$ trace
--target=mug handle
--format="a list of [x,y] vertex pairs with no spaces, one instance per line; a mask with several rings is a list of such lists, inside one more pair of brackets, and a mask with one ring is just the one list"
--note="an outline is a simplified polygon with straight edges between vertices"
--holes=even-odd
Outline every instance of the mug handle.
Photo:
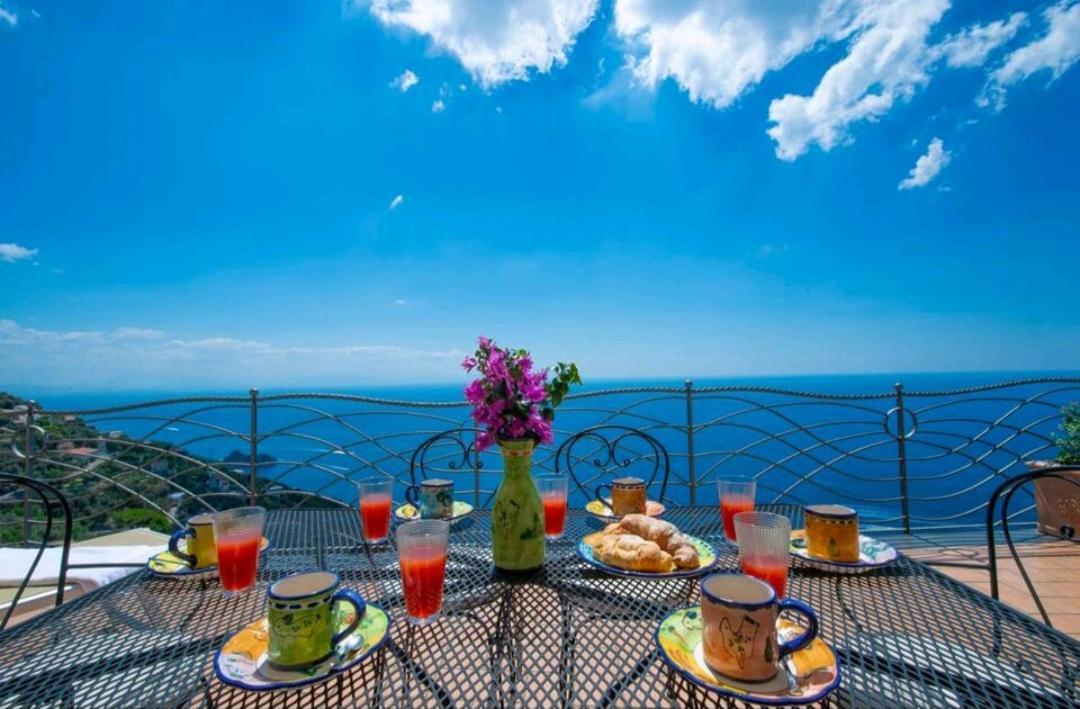
[[332,596],[331,603],[344,602],[353,605],[355,611],[355,615],[351,623],[344,629],[333,634],[331,643],[335,650],[339,643],[353,633],[359,624],[366,611],[366,603],[362,596],[357,592],[348,588],[340,588]]
[[419,508],[419,487],[415,485],[406,488],[405,495],[406,500],[415,507]]
[[595,489],[595,499],[605,505],[608,505],[604,500],[602,491],[606,488],[610,495],[611,489],[611,485],[607,484],[602,484]]
[[779,611],[792,610],[805,618],[809,621],[809,627],[800,635],[792,640],[786,641],[778,644],[779,657],[783,657],[807,646],[818,634],[818,621],[816,615],[809,605],[796,599],[788,599],[779,601]]
[[187,563],[194,569],[198,561],[194,555],[180,551],[178,545],[180,540],[186,538],[194,538],[195,534],[193,528],[187,527],[173,532],[170,537],[168,545],[169,551],[183,561]]

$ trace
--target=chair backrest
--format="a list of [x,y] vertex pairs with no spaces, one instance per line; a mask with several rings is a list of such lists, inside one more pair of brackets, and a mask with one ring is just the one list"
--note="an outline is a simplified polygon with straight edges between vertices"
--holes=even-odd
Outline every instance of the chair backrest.
[[[1051,466],[1033,470],[1005,481],[992,493],[987,509],[986,528],[991,590],[991,597],[998,599],[999,593],[996,544],[994,528],[999,499],[1001,500],[1000,511],[1000,523],[1004,539],[1011,555],[1045,623],[1052,627],[1051,622],[1032,581],[1023,564],[1013,541],[1009,525],[1009,506],[1014,494],[1025,485],[1040,479],[1058,479],[1074,485],[1080,493],[1080,466]],[[1060,531],[1063,538],[1080,543],[1080,538],[1073,527],[1063,527]]]
[[495,491],[481,489],[480,475],[485,466],[476,445],[476,437],[483,430],[474,428],[460,428],[445,431],[430,437],[424,441],[414,450],[409,463],[410,485],[418,485],[421,480],[433,477],[449,477],[456,480],[467,474],[468,488],[455,489],[455,496],[459,499],[471,492],[475,506],[482,507],[481,495],[487,493],[489,497]]
[[20,498],[14,498],[8,493],[0,494],[0,498],[17,505],[27,504],[31,505],[40,504],[45,514],[45,520],[35,520],[35,523],[43,523],[44,527],[40,541],[26,540],[26,544],[37,550],[27,571],[0,621],[0,630],[5,629],[24,594],[45,551],[50,545],[56,520],[62,516],[63,532],[60,561],[57,579],[55,607],[62,605],[68,567],[68,559],[72,538],[72,515],[69,503],[59,490],[46,482],[12,474],[0,473],[0,490],[15,488],[24,492]]
[[[623,474],[633,474],[645,480],[651,496],[660,501],[665,501],[670,469],[670,459],[667,450],[656,438],[643,430],[617,425],[598,425],[581,431],[567,438],[556,451],[554,468],[556,473],[566,473],[577,490],[588,500],[593,499],[595,487]],[[659,493],[654,492],[658,482]]]

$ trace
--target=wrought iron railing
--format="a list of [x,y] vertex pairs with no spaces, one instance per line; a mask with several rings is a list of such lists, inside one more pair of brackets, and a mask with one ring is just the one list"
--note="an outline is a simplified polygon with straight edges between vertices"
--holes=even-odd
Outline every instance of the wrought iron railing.
[[[1061,407],[1080,398],[1080,378],[1043,377],[948,391],[908,391],[898,383],[891,391],[861,394],[804,392],[757,386],[648,386],[591,391],[570,396],[558,412],[556,442],[594,425],[611,424],[641,429],[664,446],[672,463],[667,498],[676,503],[714,503],[716,480],[736,474],[756,477],[761,501],[809,502],[834,501],[856,505],[872,524],[908,531],[979,524],[992,488],[1032,459],[1052,457]],[[422,443],[440,432],[471,427],[465,402],[417,402],[344,394],[310,393],[261,395],[254,389],[245,396],[184,397],[79,411],[45,410],[34,404],[0,414],[0,468],[49,479],[76,501],[76,521],[85,533],[100,532],[138,519],[126,510],[136,509],[171,526],[193,512],[255,502],[271,506],[353,505],[355,480],[378,475],[394,479],[401,488],[411,481],[410,462]],[[422,461],[427,475],[455,476],[459,493],[484,506],[497,486],[502,464],[497,452],[463,449],[449,438],[425,451]],[[627,438],[625,448],[599,455],[602,445],[574,448],[577,466],[594,466],[593,480],[640,465],[655,466],[656,452]],[[538,472],[554,470],[554,448],[544,446],[533,456]],[[15,521],[7,508],[20,502],[0,498],[0,528]],[[32,533],[33,519],[20,521],[24,534]]]

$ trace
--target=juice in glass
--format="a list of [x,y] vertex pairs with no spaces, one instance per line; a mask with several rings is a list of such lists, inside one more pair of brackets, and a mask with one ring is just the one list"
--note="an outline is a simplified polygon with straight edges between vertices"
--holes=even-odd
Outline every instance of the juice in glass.
[[388,536],[391,508],[391,500],[389,496],[377,495],[372,495],[361,500],[361,515],[363,531],[366,540],[370,542],[381,541]]
[[536,478],[537,489],[540,493],[544,511],[545,527],[545,538],[551,542],[559,539],[564,535],[567,510],[567,497],[568,477],[561,475],[547,475]]
[[446,560],[446,554],[429,553],[401,559],[401,565],[406,611],[410,619],[425,620],[437,615],[441,611]]
[[218,572],[223,591],[229,596],[248,590],[256,584],[265,515],[265,509],[258,507],[243,507],[215,513],[212,518],[217,552]]
[[750,498],[727,498],[721,500],[720,504],[725,537],[732,541],[736,541],[736,531],[734,523],[734,516],[741,512],[753,511],[754,507],[754,501]]
[[756,483],[752,478],[738,479],[717,480],[718,496],[725,537],[732,542],[737,540],[736,529],[734,522],[734,516],[739,513],[753,510],[756,492]]
[[553,494],[544,494],[542,498],[545,521],[545,533],[548,539],[556,539],[562,537],[564,533],[567,509],[567,501],[565,495]]
[[261,541],[261,535],[245,537],[220,539],[217,542],[218,566],[220,579],[223,590],[230,592],[237,592],[245,590],[254,584],[256,579]]
[[790,551],[790,521],[784,516],[766,512],[746,511],[735,516],[734,523],[736,528],[742,572],[769,584],[775,591],[778,598],[786,597]]
[[785,598],[787,595],[786,591],[788,575],[788,565],[773,561],[745,559],[742,564],[742,571],[746,574],[762,580],[772,586],[778,598]]
[[445,571],[447,562],[449,521],[432,519],[407,522],[396,529],[396,538],[406,610],[406,617],[409,623],[415,625],[428,625],[438,620],[441,615]]

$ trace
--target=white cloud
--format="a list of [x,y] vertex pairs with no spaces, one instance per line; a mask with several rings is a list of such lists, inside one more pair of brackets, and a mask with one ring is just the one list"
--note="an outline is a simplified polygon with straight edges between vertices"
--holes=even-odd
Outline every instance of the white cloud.
[[389,209],[394,210],[400,206],[404,201],[403,195],[399,194],[393,198],[389,204]]
[[638,80],[651,87],[668,78],[674,79],[693,101],[707,103],[717,108],[727,107],[748,88],[759,82],[768,71],[775,71],[825,38],[838,39],[848,33],[856,5],[855,1],[837,0],[816,5],[804,2],[766,3],[750,0],[721,3],[705,0],[691,0],[675,3],[665,0],[616,0],[614,21],[617,34],[627,42],[630,52],[628,62]]
[[759,246],[756,256],[758,260],[763,260],[775,256],[779,256],[790,251],[790,246],[786,243],[766,243]]
[[390,82],[390,86],[404,93],[419,83],[419,78],[415,73],[407,68],[403,73]]
[[1012,39],[1027,21],[1027,14],[1023,12],[1015,12],[1006,20],[997,20],[984,25],[972,25],[948,37],[933,49],[933,56],[944,58],[948,66],[956,68],[962,67],[969,68],[982,66],[988,58],[989,54]]
[[986,87],[977,102],[981,105],[993,104],[998,110],[1004,107],[1007,88],[1045,70],[1050,70],[1051,81],[1056,80],[1080,58],[1080,0],[1063,0],[1045,9],[1043,16],[1047,26],[1046,33],[1038,39],[1011,52],[1005,59],[1002,65],[990,74]]
[[14,27],[18,25],[18,14],[13,10],[11,10],[0,4],[0,22],[6,22],[10,27]]
[[[686,0],[676,3],[665,0],[615,0],[615,30],[628,46],[628,65],[638,83],[651,87],[672,78],[693,100],[720,109],[731,105],[767,75],[788,65],[794,58],[828,45],[847,42],[847,53],[823,74],[811,95],[788,94],[771,102],[769,135],[775,140],[777,157],[794,161],[815,143],[826,150],[851,140],[849,127],[860,121],[875,121],[929,80],[929,71],[945,50],[932,51],[927,37],[949,7],[949,0],[822,0],[818,2],[761,2],[757,0]],[[972,35],[986,45],[1006,31],[1017,29],[1011,20]],[[959,57],[959,39],[955,51]]]
[[165,337],[165,333],[161,330],[145,328],[131,327],[119,327],[111,331],[111,336],[119,340],[156,340]]
[[597,0],[505,0],[499,3],[488,0],[351,0],[354,7],[366,8],[384,25],[409,29],[429,37],[434,47],[455,57],[483,87],[489,88],[514,80],[528,79],[531,72],[548,73],[553,67],[565,65],[577,35],[587,27],[596,12]]
[[910,99],[916,89],[929,81],[927,66],[932,57],[927,45],[927,35],[948,8],[948,0],[883,0],[876,2],[866,2],[854,22],[860,28],[854,35],[847,55],[827,70],[810,96],[790,94],[772,101],[769,108],[769,120],[774,124],[767,132],[777,142],[776,153],[780,159],[791,161],[804,154],[814,142],[825,150],[850,141],[849,127],[856,122],[876,120],[889,111],[897,100]]
[[898,189],[907,190],[924,186],[933,180],[950,162],[952,155],[944,148],[942,139],[935,137],[930,141],[927,153],[918,158],[915,165],[909,172],[909,176],[899,183]]
[[433,102],[431,108],[432,113],[442,113],[445,109],[445,104],[443,100],[440,99]]
[[407,306],[411,304],[407,299],[398,298],[393,301],[394,305],[399,306]]
[[166,384],[189,387],[191,381],[213,384],[246,385],[259,380],[279,385],[289,382],[331,378],[335,383],[346,384],[361,377],[390,376],[405,365],[443,379],[454,374],[463,352],[456,350],[426,350],[375,344],[350,344],[334,346],[283,345],[257,340],[222,337],[170,339],[160,330],[126,327],[102,331],[53,331],[24,327],[10,319],[0,319],[0,372],[5,384],[20,382],[46,382],[54,386],[77,386],[88,389]]
[[14,243],[0,243],[0,261],[8,263],[13,263],[17,261],[31,258],[35,256],[39,253],[38,249],[33,249]]

